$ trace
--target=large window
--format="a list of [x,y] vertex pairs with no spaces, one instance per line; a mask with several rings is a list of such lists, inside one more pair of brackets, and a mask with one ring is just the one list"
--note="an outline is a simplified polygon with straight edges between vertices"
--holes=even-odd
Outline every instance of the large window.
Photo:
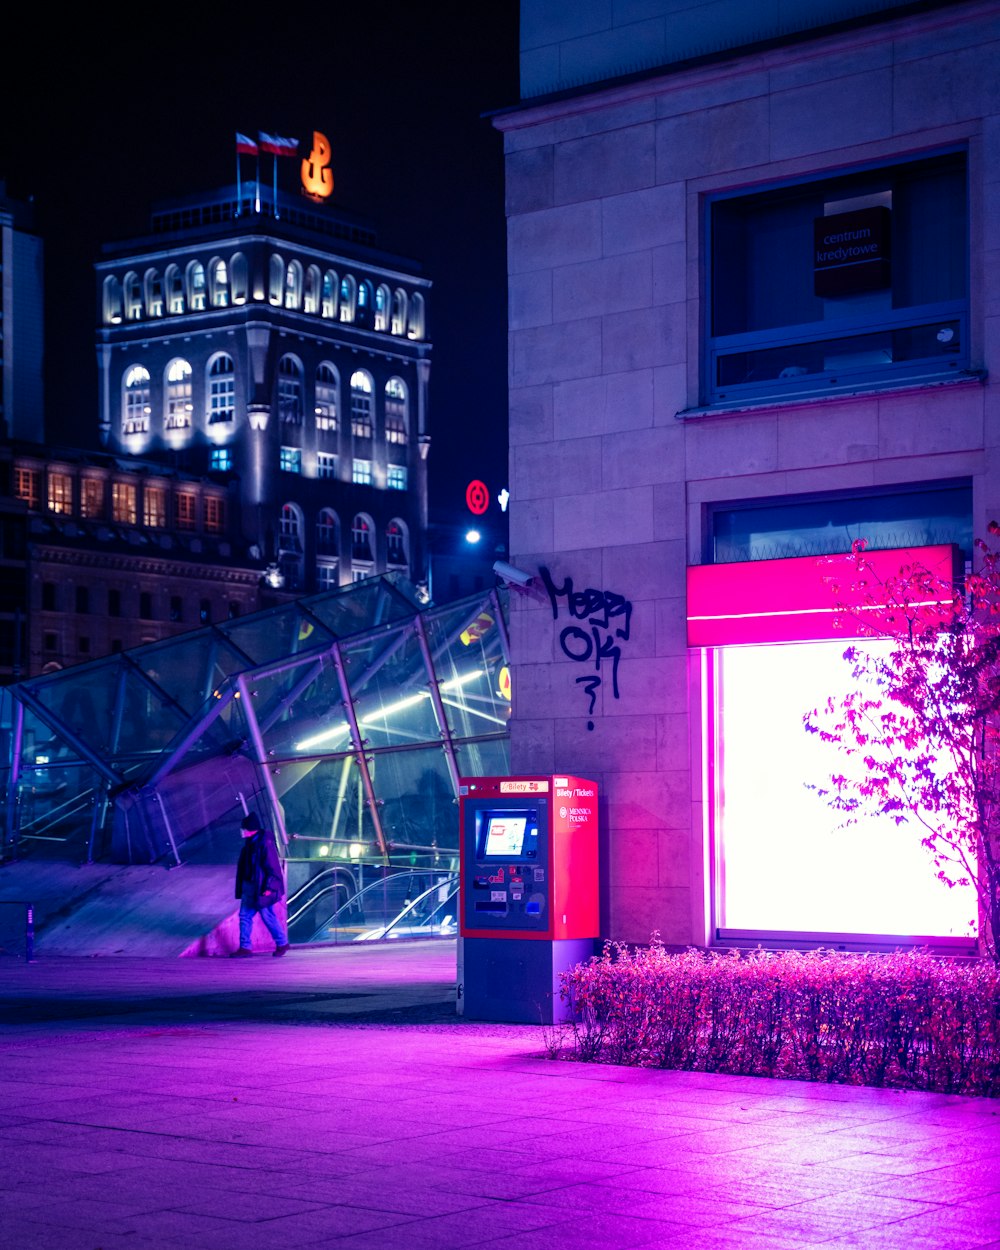
[[968,365],[968,268],[966,162],[964,153],[951,153],[743,195],[719,197],[709,203],[710,264],[705,385],[705,401],[721,405],[948,376]]
[[166,489],[162,487],[147,486],[144,491],[143,498],[143,523],[146,527],[155,528],[164,528],[167,524],[167,496]]
[[387,444],[405,445],[407,441],[407,395],[406,386],[400,378],[392,377],[385,385],[385,420],[386,440]]
[[355,438],[371,438],[373,427],[372,416],[373,392],[371,376],[362,370],[358,370],[351,376],[351,411],[352,433]]
[[316,427],[318,431],[327,433],[337,431],[338,390],[338,377],[335,367],[324,361],[317,369],[315,385],[315,409]]
[[294,356],[286,355],[280,359],[278,366],[278,403],[280,420],[288,424],[301,424],[303,409],[303,395],[302,366]]
[[116,523],[135,524],[137,519],[137,490],[134,483],[112,482],[112,518]]
[[73,509],[73,482],[70,474],[50,470],[48,477],[48,507],[51,512],[69,515]]
[[938,880],[931,855],[922,845],[918,827],[897,824],[890,818],[862,817],[854,826],[840,827],[841,817],[805,783],[821,784],[846,767],[843,755],[803,729],[803,714],[828,697],[839,698],[851,685],[851,666],[843,660],[844,641],[724,648],[715,652],[714,704],[716,924],[720,937],[790,934],[896,937],[971,938],[977,905],[972,888],[949,888]]
[[134,366],[128,370],[124,378],[123,415],[123,435],[148,434],[150,410],[150,375],[147,369],[142,366]]
[[167,373],[165,430],[185,430],[191,426],[193,408],[192,395],[192,367],[185,359],[175,359],[168,367]]
[[235,366],[233,360],[228,354],[220,353],[213,358],[210,364],[208,374],[209,388],[209,424],[231,423],[235,416]]

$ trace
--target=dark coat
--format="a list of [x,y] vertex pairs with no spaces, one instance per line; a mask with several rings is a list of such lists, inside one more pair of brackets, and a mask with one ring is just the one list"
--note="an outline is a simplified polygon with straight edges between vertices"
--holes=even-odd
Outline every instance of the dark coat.
[[261,830],[245,840],[239,856],[236,873],[235,895],[246,906],[257,909],[272,905],[284,897],[284,884],[280,861],[273,836],[266,830]]

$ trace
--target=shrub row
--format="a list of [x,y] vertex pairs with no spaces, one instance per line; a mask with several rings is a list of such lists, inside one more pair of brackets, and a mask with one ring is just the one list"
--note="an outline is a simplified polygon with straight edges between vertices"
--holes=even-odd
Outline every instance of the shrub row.
[[[574,1012],[567,1034],[573,1058],[632,1065],[991,1096],[1000,1096],[1000,971],[992,963],[952,961],[921,953],[847,955],[835,952],[667,952],[656,934],[648,949],[608,943],[602,954],[562,975],[561,993]],[[558,1051],[567,1040],[565,1033],[555,1045]]]

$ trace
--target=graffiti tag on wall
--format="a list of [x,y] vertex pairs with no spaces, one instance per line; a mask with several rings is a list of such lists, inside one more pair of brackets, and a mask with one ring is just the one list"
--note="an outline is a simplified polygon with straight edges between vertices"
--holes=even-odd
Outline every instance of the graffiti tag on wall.
[[[567,577],[561,586],[555,586],[547,567],[540,567],[539,571],[549,597],[554,619],[558,623],[562,611],[571,619],[559,632],[559,645],[564,655],[571,660],[592,667],[595,671],[575,679],[589,698],[588,715],[592,715],[598,691],[602,686],[609,688],[614,698],[619,699],[618,671],[621,654],[620,642],[629,641],[632,604],[622,596],[613,592],[595,589],[575,590],[571,578]],[[588,719],[587,728],[593,731],[593,721]]]

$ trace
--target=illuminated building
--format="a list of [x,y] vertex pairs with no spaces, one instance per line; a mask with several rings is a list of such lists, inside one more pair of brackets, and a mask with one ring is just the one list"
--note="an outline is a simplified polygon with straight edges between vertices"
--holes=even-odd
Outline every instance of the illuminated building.
[[690,944],[811,941],[846,946],[927,938],[967,948],[975,906],[967,891],[945,889],[914,830],[836,829],[838,817],[804,784],[823,781],[842,761],[806,757],[801,715],[843,681],[842,645],[824,638],[797,560],[848,552],[855,537],[903,562],[908,549],[941,543],[965,562],[1000,505],[997,369],[1000,236],[995,203],[1000,164],[997,82],[1000,8],[993,0],[907,5],[875,0],[784,7],[781,18],[741,0],[673,5],[582,7],[532,0],[521,5],[521,102],[493,119],[505,138],[508,229],[512,563],[535,576],[533,590],[512,595],[512,771],[593,776],[607,800],[604,935],[614,939]]
[[43,250],[41,241],[34,233],[31,205],[8,198],[4,182],[0,181],[0,343],[0,437],[34,439],[42,437],[42,416],[44,407],[43,364]]
[[238,481],[241,532],[254,553],[273,569],[273,582],[294,594],[325,590],[386,571],[401,572],[417,585],[426,582],[428,398],[427,280],[409,263],[379,250],[370,227],[322,201],[323,183],[317,174],[308,185],[320,188],[308,198],[250,182],[154,207],[149,236],[105,247],[98,267],[101,440],[112,454],[156,460],[219,482]]

